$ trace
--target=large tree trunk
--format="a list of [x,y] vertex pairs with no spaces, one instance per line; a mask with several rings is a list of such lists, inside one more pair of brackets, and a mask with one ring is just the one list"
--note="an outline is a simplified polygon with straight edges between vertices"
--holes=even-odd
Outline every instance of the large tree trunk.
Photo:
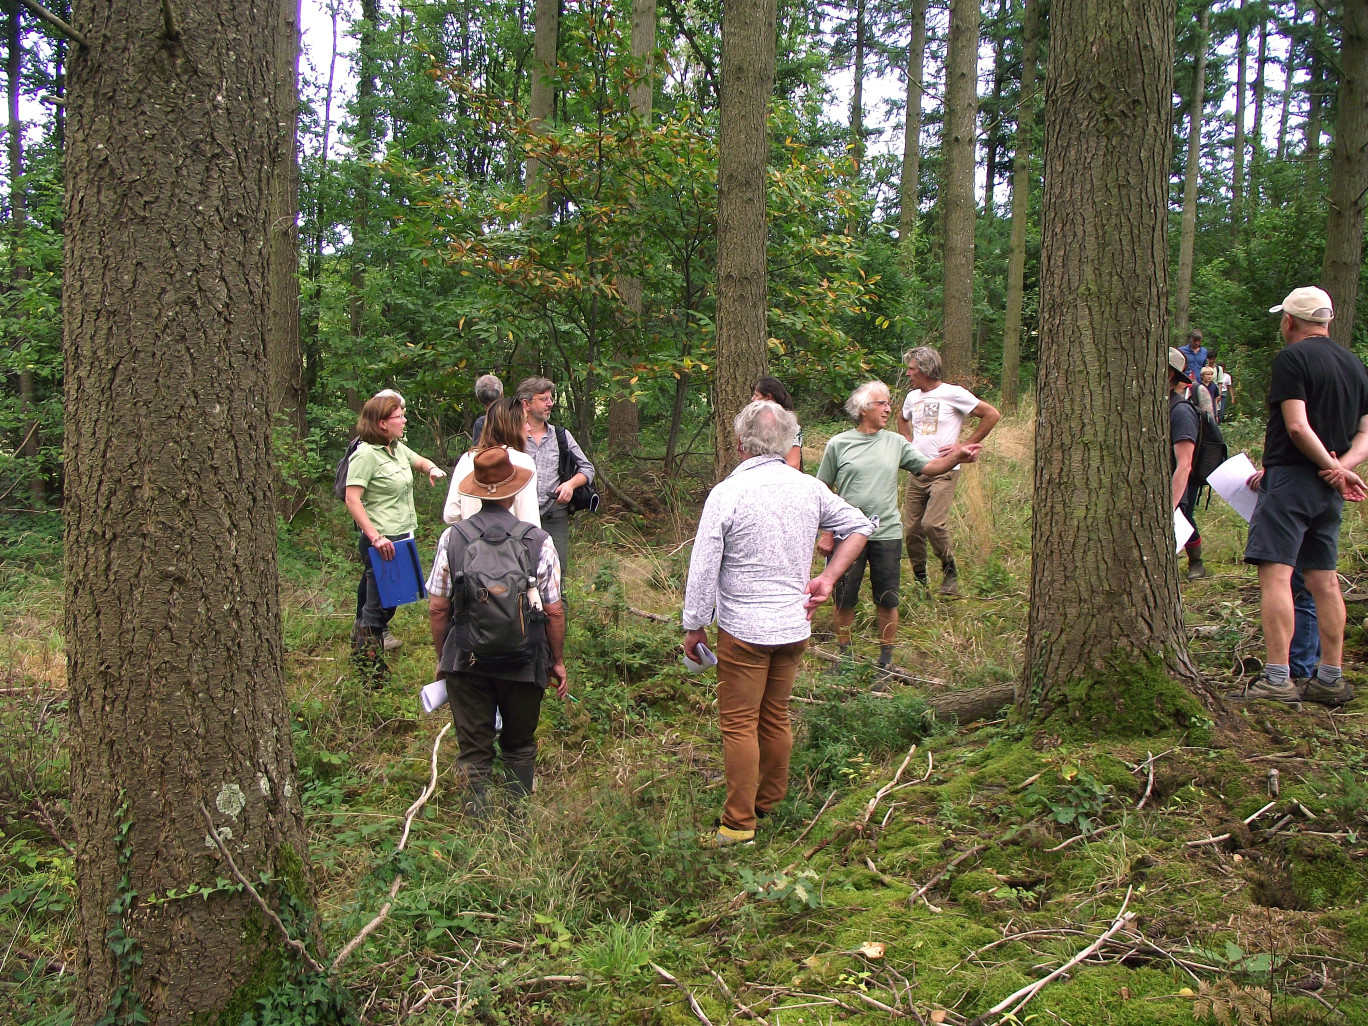
[[977,102],[977,68],[980,22],[979,0],[950,0],[949,36],[946,60],[945,113],[943,149],[943,185],[942,194],[944,251],[943,318],[943,359],[945,380],[960,381],[970,374],[973,339],[973,293],[975,210],[974,182]]
[[927,0],[910,0],[910,39],[908,48],[904,144],[901,169],[900,192],[899,245],[905,272],[910,276],[915,272],[917,223],[919,214],[920,141],[922,117],[921,103],[924,92],[924,63],[926,44],[926,16]]
[[1238,241],[1243,224],[1244,210],[1246,127],[1245,127],[1248,49],[1248,29],[1244,21],[1245,0],[1240,0],[1239,11],[1240,22],[1237,29],[1236,70],[1236,94],[1234,112],[1235,123],[1234,128],[1231,197],[1231,225],[1233,240]]
[[[559,15],[560,0],[535,0],[534,29],[534,52],[530,75],[531,81],[528,109],[529,118],[533,126],[540,126],[552,117],[555,99],[555,89],[552,77],[557,66]],[[536,201],[539,213],[544,215],[547,209],[547,191],[542,177],[540,160],[529,157],[525,164],[525,189]]]
[[1022,15],[1022,68],[1011,196],[1012,214],[1001,384],[1003,404],[1009,410],[1016,408],[1019,397],[1019,356],[1024,298],[1024,273],[1027,225],[1029,209],[1031,143],[1036,119],[1036,74],[1038,58],[1040,17],[1038,0],[1025,0]]
[[[179,32],[168,32],[160,4],[86,3],[73,16],[92,44],[72,51],[69,85],[63,304],[66,411],[65,626],[70,694],[72,793],[79,914],[76,1023],[143,1020],[155,1024],[231,1021],[294,972],[295,958],[247,894],[215,883],[232,875],[209,835],[202,805],[242,871],[274,908],[302,936],[311,909],[305,830],[298,798],[282,662],[269,415],[270,241],[273,186],[284,160],[283,133],[261,106],[274,95],[280,0],[246,4],[183,0],[171,6]],[[207,888],[206,899],[149,901],[194,887]]]
[[1189,108],[1188,135],[1183,204],[1181,216],[1179,256],[1175,297],[1175,335],[1180,340],[1186,339],[1189,327],[1189,313],[1194,254],[1198,176],[1200,167],[1201,137],[1204,113],[1205,79],[1209,33],[1210,8],[1204,5],[1200,12],[1194,75]]
[[1360,279],[1365,212],[1368,207],[1368,0],[1344,0],[1340,13],[1341,29],[1338,96],[1333,146],[1326,247],[1320,284],[1329,292],[1337,314],[1331,325],[1331,336],[1342,345],[1351,347]]
[[774,84],[776,33],[776,0],[725,0],[723,7],[719,144],[717,256],[717,350],[713,396],[716,476],[721,479],[738,461],[731,425],[735,416],[751,398],[753,382],[767,371],[766,228],[766,178],[769,150],[766,119]]
[[[637,448],[639,432],[639,412],[635,399],[618,397],[610,400],[608,412],[608,447],[611,452],[624,453]],[[633,60],[646,63],[656,48],[657,26],[657,5],[655,0],[634,0],[630,46]],[[644,311],[644,291],[642,281],[632,276],[623,276],[618,279],[618,287],[627,315],[629,336],[639,340],[641,322]],[[648,73],[633,83],[629,90],[629,100],[632,110],[640,120],[642,132],[649,132],[655,82],[654,67],[648,65]],[[625,354],[620,351],[615,356],[619,363],[624,359]],[[634,351],[643,352],[638,345]]]
[[[1152,683],[1164,663],[1188,670],[1169,508],[1169,451],[1164,373],[1167,345],[1167,198],[1171,148],[1175,10],[1172,0],[1149,0],[1123,5],[1104,0],[1060,0],[1051,7],[1051,51],[1047,84],[1039,361],[1031,590],[1027,653],[1018,708],[1037,718],[1103,717],[1085,727],[1106,730],[1110,719],[1135,714],[1126,703],[1167,700],[1165,695],[1146,696],[1139,678]],[[1079,388],[1078,367],[1090,367],[1090,387]]]
[[[31,278],[31,270],[27,264],[21,239],[27,224],[27,207],[22,178],[24,171],[22,134],[23,129],[19,108],[21,88],[21,11],[19,0],[7,0],[7,44],[6,67],[8,111],[8,129],[6,133],[10,190],[11,282],[14,288],[23,289]],[[37,464],[40,449],[39,424],[36,418],[36,380],[32,369],[21,369],[18,376],[20,408],[25,417],[17,455],[29,461],[29,493],[35,508],[42,508],[46,501],[46,481]],[[23,321],[22,303],[15,318]]]
[[297,155],[298,67],[300,36],[300,0],[280,0],[281,22],[276,39],[276,63],[273,94],[275,124],[281,135],[279,148],[284,157],[279,163],[271,192],[271,230],[268,242],[268,279],[270,306],[266,353],[270,369],[270,411],[274,426],[282,414],[297,445],[306,433],[306,397],[304,385],[304,362],[300,342],[298,204],[299,174]]

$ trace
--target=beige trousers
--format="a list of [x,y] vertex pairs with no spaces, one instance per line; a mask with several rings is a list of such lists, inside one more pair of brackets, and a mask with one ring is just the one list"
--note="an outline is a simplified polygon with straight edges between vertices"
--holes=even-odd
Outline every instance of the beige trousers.
[[915,568],[926,568],[927,542],[943,565],[953,559],[953,555],[949,522],[959,471],[952,471],[928,480],[919,474],[910,474],[906,491],[904,518],[904,544],[910,564]]

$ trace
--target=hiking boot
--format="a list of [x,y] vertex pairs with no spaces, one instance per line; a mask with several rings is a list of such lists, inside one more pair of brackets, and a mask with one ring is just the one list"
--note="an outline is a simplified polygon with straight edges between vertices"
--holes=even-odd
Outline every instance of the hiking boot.
[[923,563],[921,564],[912,564],[912,571],[915,584],[923,588],[929,588],[929,582],[927,566]]
[[717,849],[741,845],[754,845],[755,830],[738,830],[719,825],[715,833],[703,835],[700,839],[700,847]]
[[1242,691],[1229,694],[1227,698],[1234,701],[1246,701],[1265,700],[1283,703],[1299,710],[1302,696],[1296,687],[1290,681],[1276,686],[1264,678],[1245,686]]
[[383,650],[386,652],[392,652],[402,647],[403,642],[392,634],[387,628],[383,633]]
[[1327,685],[1318,678],[1310,678],[1301,689],[1301,696],[1302,700],[1334,708],[1346,705],[1354,699],[1354,691],[1342,677],[1337,686]]
[[956,569],[953,566],[945,572],[938,593],[940,596],[949,597],[959,597],[959,589]]

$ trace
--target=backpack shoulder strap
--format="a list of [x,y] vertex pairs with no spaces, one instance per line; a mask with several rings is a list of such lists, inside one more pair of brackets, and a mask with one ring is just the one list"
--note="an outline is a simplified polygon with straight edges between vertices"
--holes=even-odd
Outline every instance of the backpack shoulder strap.
[[465,554],[468,546],[482,536],[482,531],[468,520],[462,520],[452,525],[452,530],[448,540],[448,572],[453,576],[460,571],[464,564]]
[[545,531],[525,521],[520,521],[509,533],[511,538],[522,543],[526,551],[528,558],[527,568],[530,575],[535,575],[540,558],[541,549],[547,536]]

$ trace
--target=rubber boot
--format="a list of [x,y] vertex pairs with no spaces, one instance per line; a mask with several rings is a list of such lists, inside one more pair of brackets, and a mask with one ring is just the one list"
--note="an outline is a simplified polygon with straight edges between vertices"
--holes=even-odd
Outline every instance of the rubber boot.
[[535,769],[534,764],[525,766],[504,767],[504,786],[510,798],[515,800],[524,799],[532,794]]
[[957,597],[959,593],[956,564],[953,559],[948,559],[942,561],[943,578],[939,591],[940,596]]
[[1189,563],[1189,568],[1186,579],[1190,581],[1200,580],[1209,576],[1202,560],[1201,549],[1201,542],[1188,547],[1187,551]]
[[464,813],[476,819],[483,819],[487,817],[491,809],[491,802],[489,792],[490,781],[487,775],[468,776],[466,783],[468,792],[465,796],[462,804]]
[[925,563],[913,563],[911,567],[915,583],[922,588],[929,588],[929,583],[927,567]]
[[390,675],[384,654],[383,630],[374,628],[358,627],[354,632],[352,660],[355,668],[364,683],[372,687],[379,687],[389,683]]

